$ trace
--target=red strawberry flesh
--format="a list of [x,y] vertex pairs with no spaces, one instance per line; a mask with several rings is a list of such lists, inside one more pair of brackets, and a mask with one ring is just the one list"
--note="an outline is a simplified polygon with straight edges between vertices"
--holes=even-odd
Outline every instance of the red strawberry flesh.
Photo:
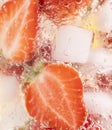
[[37,14],[38,8],[37,4],[38,0],[10,0],[3,5],[0,10],[0,47],[5,58],[14,61],[19,62],[30,59],[34,53],[36,48],[36,42],[37,24],[37,19],[38,15]]
[[39,126],[40,124],[40,128],[44,128],[42,127],[45,123],[47,129],[48,128],[54,128],[57,130],[61,129],[63,130],[67,129],[72,130],[77,129],[82,125],[84,120],[85,120],[86,112],[85,107],[83,101],[83,91],[82,84],[77,72],[71,67],[61,64],[51,64],[46,66],[43,70],[37,77],[37,78],[26,91],[25,95],[26,99],[26,106],[30,115],[36,118],[38,123]]

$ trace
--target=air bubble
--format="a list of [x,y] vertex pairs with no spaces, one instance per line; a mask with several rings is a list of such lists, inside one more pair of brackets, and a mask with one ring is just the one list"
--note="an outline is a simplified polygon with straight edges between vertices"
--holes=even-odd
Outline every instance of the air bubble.
[[77,4],[81,4],[82,2],[82,0],[75,0],[76,5]]

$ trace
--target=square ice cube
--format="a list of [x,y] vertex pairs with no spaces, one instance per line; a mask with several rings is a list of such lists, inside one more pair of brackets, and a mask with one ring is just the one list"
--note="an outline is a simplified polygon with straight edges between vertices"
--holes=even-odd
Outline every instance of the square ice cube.
[[74,62],[81,63],[85,63],[88,59],[89,52],[92,41],[93,36],[93,32],[82,28],[70,25],[68,26],[64,26],[60,27],[60,28],[56,36],[55,43],[55,45],[52,51],[52,57],[55,61],[56,60],[67,62],[69,62],[76,63]]
[[101,31],[110,32],[112,29],[112,0],[107,0],[106,2],[105,0],[100,9],[96,14],[98,25]]

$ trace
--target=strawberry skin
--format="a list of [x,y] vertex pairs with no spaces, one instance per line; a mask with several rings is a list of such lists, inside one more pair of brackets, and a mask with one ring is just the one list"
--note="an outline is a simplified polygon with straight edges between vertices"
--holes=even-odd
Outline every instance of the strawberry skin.
[[71,67],[67,65],[59,64],[48,64],[50,65],[46,65],[40,73],[30,85],[26,90],[25,93],[26,106],[28,111],[30,115],[36,118],[37,122],[37,126],[39,126],[41,130],[42,129],[46,128],[58,130],[77,130],[83,123],[85,119],[86,115],[86,110],[83,101],[83,91],[82,84],[77,72]]
[[38,0],[11,0],[3,4],[0,10],[0,48],[4,57],[8,60],[10,60],[16,62],[21,62],[31,59],[34,54],[37,46],[36,39],[37,28],[38,20],[37,22],[38,14]]

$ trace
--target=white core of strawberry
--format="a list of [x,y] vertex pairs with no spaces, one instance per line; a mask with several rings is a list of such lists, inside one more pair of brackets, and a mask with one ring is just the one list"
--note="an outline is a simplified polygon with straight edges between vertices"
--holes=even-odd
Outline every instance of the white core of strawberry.
[[57,60],[66,62],[70,62],[74,63],[76,62],[80,63],[84,63],[86,62],[88,58],[89,52],[93,37],[93,32],[76,26],[72,26],[71,25],[67,26],[62,26],[57,33],[55,41],[55,45],[52,52],[52,56],[54,60]]

